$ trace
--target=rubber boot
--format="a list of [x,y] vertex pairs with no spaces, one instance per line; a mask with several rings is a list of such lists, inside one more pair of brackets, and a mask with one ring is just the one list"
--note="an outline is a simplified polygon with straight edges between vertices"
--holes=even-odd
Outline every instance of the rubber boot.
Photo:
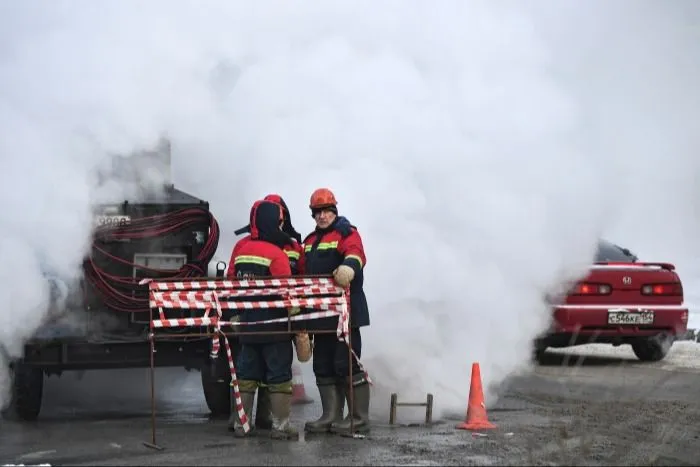
[[292,396],[291,392],[276,392],[270,391],[269,396],[272,418],[272,429],[269,436],[273,439],[290,440],[296,440],[300,437],[298,431],[291,426],[290,422],[291,404]]
[[305,425],[305,431],[313,433],[322,433],[329,432],[332,423],[342,420],[344,404],[344,390],[343,385],[338,384],[335,378],[317,378],[317,383],[322,405],[322,414],[320,418],[314,421],[307,422]]
[[[351,384],[353,385],[353,412],[341,421],[332,424],[331,428],[331,432],[346,436],[351,436],[356,433],[366,433],[370,431],[369,411],[370,395],[370,388],[364,374],[358,374],[353,377]],[[346,391],[346,398],[349,408],[351,405],[349,387]],[[354,431],[351,433],[351,416],[354,422],[353,425]]]
[[272,425],[271,410],[269,396],[269,389],[265,386],[261,385],[258,389],[257,400],[257,406],[255,420],[255,429],[268,430],[272,429]]
[[[247,433],[243,430],[243,425],[238,414],[235,403],[235,398],[231,398],[233,399],[231,416],[229,420],[229,429],[232,429],[235,437],[244,437],[252,434],[252,430]],[[254,403],[255,392],[245,392],[241,391],[240,395],[242,402],[243,408],[248,419],[250,421]]]

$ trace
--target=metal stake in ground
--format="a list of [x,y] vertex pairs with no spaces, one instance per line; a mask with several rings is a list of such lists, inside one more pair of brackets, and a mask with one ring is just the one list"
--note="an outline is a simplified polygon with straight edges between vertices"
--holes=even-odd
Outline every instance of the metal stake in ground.
[[164,448],[156,444],[156,439],[155,404],[155,364],[154,360],[155,356],[155,335],[153,329],[149,334],[150,356],[150,380],[151,414],[151,425],[152,433],[151,442],[144,442],[143,445],[151,449],[162,450]]
[[398,402],[398,397],[397,393],[392,393],[390,400],[390,414],[389,425],[395,425],[397,407],[401,406],[408,407],[426,407],[425,418],[425,424],[429,426],[432,422],[433,401],[434,399],[431,393],[427,394],[426,402]]

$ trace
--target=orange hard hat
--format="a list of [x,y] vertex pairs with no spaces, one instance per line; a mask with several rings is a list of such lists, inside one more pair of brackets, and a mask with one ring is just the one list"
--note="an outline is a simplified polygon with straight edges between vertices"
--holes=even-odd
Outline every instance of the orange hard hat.
[[326,188],[319,188],[313,192],[310,198],[310,209],[317,209],[325,207],[337,206],[337,202],[335,197],[332,191]]

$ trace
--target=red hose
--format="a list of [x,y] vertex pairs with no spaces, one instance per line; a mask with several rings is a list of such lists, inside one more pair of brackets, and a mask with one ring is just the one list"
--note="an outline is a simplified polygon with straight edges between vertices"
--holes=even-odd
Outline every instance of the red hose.
[[[220,235],[218,223],[214,217],[206,208],[191,207],[165,214],[134,219],[129,224],[117,227],[100,227],[95,231],[91,255],[83,263],[85,279],[107,308],[117,311],[130,312],[146,312],[150,310],[149,303],[148,286],[138,284],[144,277],[121,276],[108,273],[97,265],[94,259],[100,258],[125,265],[145,272],[144,276],[161,278],[178,279],[207,276],[207,268],[217,249]],[[209,227],[209,235],[199,254],[175,272],[150,268],[138,265],[126,259],[111,254],[105,247],[106,240],[146,240],[175,234],[206,222]]]

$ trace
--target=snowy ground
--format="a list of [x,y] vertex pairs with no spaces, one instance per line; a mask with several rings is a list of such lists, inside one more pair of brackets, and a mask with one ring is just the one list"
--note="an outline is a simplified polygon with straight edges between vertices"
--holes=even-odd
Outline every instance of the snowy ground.
[[691,369],[696,370],[700,369],[700,344],[692,341],[677,341],[673,345],[667,356],[663,361],[651,363],[638,361],[629,345],[623,345],[615,348],[611,345],[601,344],[590,344],[562,349],[551,349],[557,354],[567,354],[576,356],[576,358],[583,357],[595,357],[614,358],[628,365],[637,365],[647,367],[653,367],[665,370],[687,370]]

